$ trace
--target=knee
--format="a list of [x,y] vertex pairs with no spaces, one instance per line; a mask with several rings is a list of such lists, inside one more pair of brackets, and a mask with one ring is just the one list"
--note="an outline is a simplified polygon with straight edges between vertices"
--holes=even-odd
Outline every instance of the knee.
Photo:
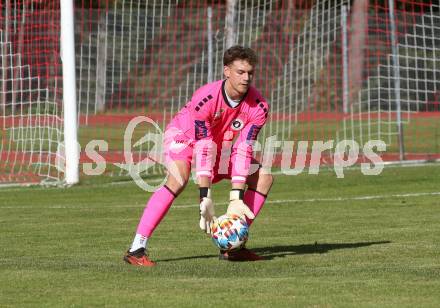
[[174,192],[176,196],[180,194],[185,188],[188,182],[189,178],[189,176],[183,175],[180,178],[176,179],[176,178],[172,176],[168,177],[167,181],[165,185],[172,191]]
[[176,192],[177,196],[178,195],[186,188],[188,181],[188,179],[184,179],[184,180],[180,186],[178,188]]

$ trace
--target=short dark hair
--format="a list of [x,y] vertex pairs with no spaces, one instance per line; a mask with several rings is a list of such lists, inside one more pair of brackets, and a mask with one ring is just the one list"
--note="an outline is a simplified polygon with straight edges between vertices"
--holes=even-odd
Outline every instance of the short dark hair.
[[241,46],[239,45],[235,45],[226,50],[223,57],[223,64],[226,66],[231,64],[236,60],[246,60],[250,65],[254,66],[257,62],[257,56],[254,50],[250,48]]

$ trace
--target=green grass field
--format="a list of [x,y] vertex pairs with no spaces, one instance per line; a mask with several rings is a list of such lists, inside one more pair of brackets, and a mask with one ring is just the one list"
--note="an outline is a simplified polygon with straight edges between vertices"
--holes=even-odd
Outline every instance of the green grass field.
[[[318,175],[278,176],[267,203],[251,230],[248,246],[265,257],[266,261],[249,263],[233,263],[218,260],[216,248],[198,228],[197,188],[192,183],[177,200],[150,241],[150,256],[158,262],[155,268],[136,268],[123,263],[122,257],[131,240],[145,203],[150,194],[143,191],[130,181],[113,184],[99,178],[88,178],[80,185],[68,189],[36,187],[0,189],[0,307],[97,306],[206,307],[217,306],[246,307],[440,307],[440,165],[432,164],[427,166],[399,167],[386,166],[380,176],[365,176],[357,169],[345,170],[345,179],[337,179],[332,170],[324,170]],[[223,182],[214,187],[217,214],[225,211],[229,183]]]

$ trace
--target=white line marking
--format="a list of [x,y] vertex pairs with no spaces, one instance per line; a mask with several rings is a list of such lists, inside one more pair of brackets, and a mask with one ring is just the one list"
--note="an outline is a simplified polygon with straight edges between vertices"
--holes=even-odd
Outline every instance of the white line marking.
[[[440,192],[426,192],[422,193],[410,193],[402,194],[380,195],[372,195],[348,197],[322,198],[298,199],[292,199],[270,200],[267,201],[266,204],[277,204],[300,203],[327,202],[352,201],[355,200],[371,200],[378,199],[397,198],[410,197],[433,196],[439,196]],[[37,209],[69,209],[86,210],[102,208],[137,208],[144,207],[144,204],[138,204],[136,205],[120,205],[98,206],[93,206],[89,208],[81,206],[71,205],[63,205],[43,206],[33,207],[32,205],[26,206],[0,206],[0,209],[30,209],[28,208]],[[194,203],[192,204],[183,204],[181,205],[177,204],[171,207],[177,209],[181,209],[199,207],[200,204]],[[215,205],[228,205],[228,202],[220,202]]]
[[[325,198],[298,199],[295,199],[268,200],[265,204],[275,204],[296,203],[300,203],[323,202],[336,202],[340,201],[361,200],[369,200],[378,199],[393,198],[410,197],[431,196],[440,195],[440,192],[427,192],[425,193],[411,193],[403,194],[381,195],[360,196],[356,197],[347,197]],[[190,205],[176,205],[175,208],[186,208],[199,206],[198,204],[194,205]],[[226,205],[229,203],[215,203],[221,205]]]

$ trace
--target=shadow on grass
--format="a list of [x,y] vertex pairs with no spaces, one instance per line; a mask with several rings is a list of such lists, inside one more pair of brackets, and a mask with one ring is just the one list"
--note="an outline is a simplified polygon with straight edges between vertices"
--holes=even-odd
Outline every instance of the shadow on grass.
[[333,250],[344,249],[353,249],[376,245],[388,244],[392,242],[388,241],[376,241],[374,242],[369,242],[347,243],[319,243],[299,245],[281,246],[276,246],[262,247],[251,249],[256,253],[262,256],[267,260],[270,260],[277,257],[282,257],[290,255],[317,254],[323,254]]
[[[275,258],[288,256],[289,255],[318,254],[323,254],[333,250],[344,249],[353,249],[377,245],[388,244],[392,241],[376,241],[374,242],[343,243],[319,243],[299,245],[271,246],[265,247],[260,247],[254,248],[251,250],[262,256],[266,260],[271,260]],[[177,258],[161,259],[156,261],[162,262],[166,262],[183,260],[200,259],[206,259],[216,257],[219,255],[210,255],[205,255],[182,257]]]

